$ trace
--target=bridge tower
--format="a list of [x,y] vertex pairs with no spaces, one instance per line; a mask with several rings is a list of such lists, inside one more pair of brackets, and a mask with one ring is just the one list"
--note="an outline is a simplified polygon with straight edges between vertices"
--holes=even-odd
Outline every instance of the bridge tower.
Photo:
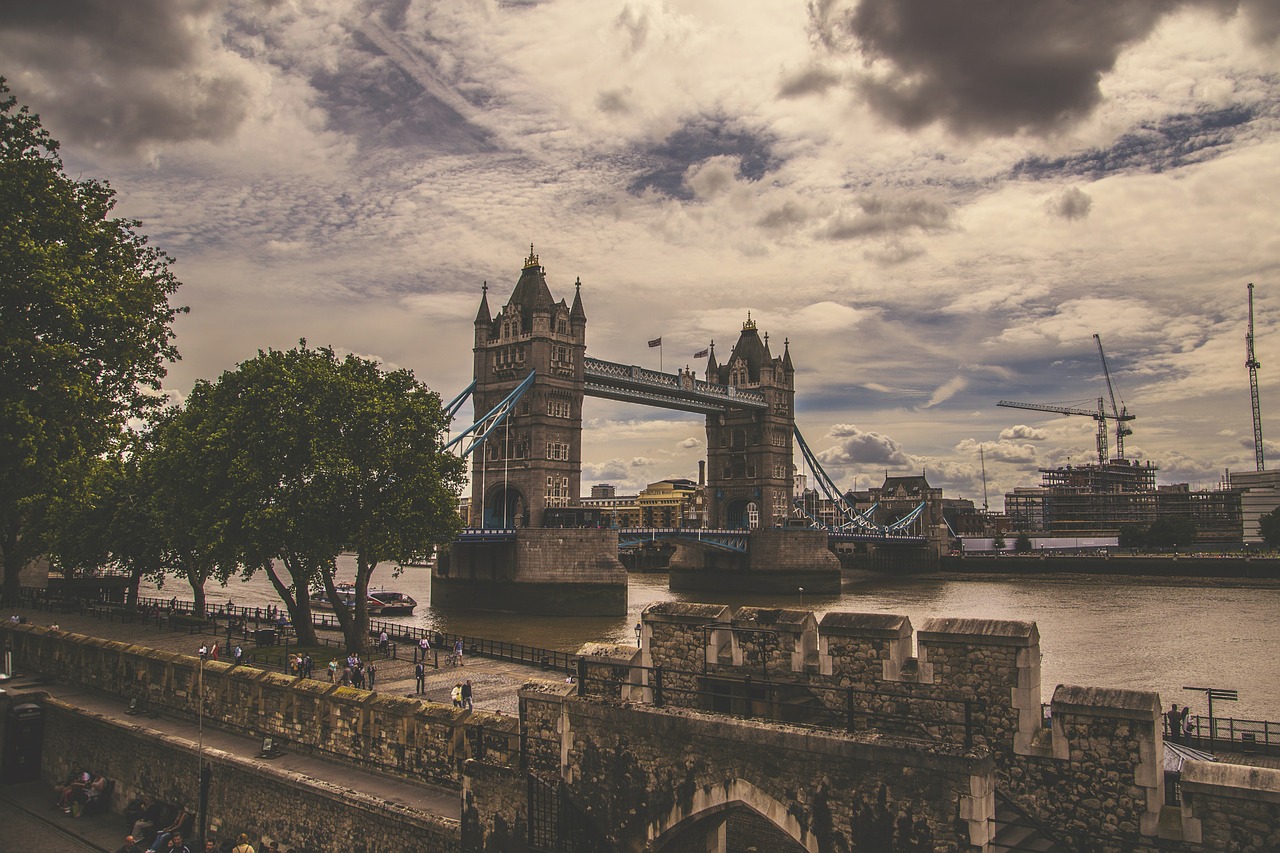
[[765,409],[731,408],[706,418],[708,523],[715,528],[753,528],[784,527],[790,511],[793,476],[794,370],[789,352],[789,341],[784,341],[784,355],[775,358],[770,352],[767,332],[763,339],[749,313],[739,338],[725,364],[717,364],[713,343],[706,368],[706,381],[741,389],[750,389],[763,393],[769,406]]
[[497,528],[542,527],[545,508],[576,505],[580,491],[582,405],[584,394],[583,367],[586,319],[578,280],[572,306],[553,300],[546,281],[546,273],[531,245],[518,281],[507,303],[492,317],[485,288],[475,321],[473,398],[477,415],[491,410],[535,370],[536,380],[504,424],[473,453],[470,527]]

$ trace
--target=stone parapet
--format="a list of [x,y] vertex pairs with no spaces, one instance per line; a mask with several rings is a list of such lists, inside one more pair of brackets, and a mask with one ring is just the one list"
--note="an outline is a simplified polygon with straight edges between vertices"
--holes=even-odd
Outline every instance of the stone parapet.
[[[500,733],[511,726],[509,718],[483,711],[466,712],[432,702],[373,692],[217,662],[143,648],[35,626],[7,626],[16,664],[48,676],[141,702],[147,707],[193,719],[201,713],[208,724],[255,737],[273,737],[287,742],[291,749],[335,759],[382,773],[457,786],[458,768],[478,742],[486,743],[488,762],[517,762],[518,744],[510,744],[504,756],[497,746],[511,740]],[[478,728],[493,728],[493,738],[467,737]]]
[[870,689],[880,681],[897,681],[902,679],[903,666],[912,658],[912,626],[909,618],[903,615],[866,613],[828,612],[817,627],[820,634],[819,667],[820,674],[837,678],[843,686],[850,686],[860,689]]
[[1252,853],[1280,850],[1280,770],[1212,762],[1190,761],[1183,765],[1181,776],[1183,838],[1208,850],[1228,850]]

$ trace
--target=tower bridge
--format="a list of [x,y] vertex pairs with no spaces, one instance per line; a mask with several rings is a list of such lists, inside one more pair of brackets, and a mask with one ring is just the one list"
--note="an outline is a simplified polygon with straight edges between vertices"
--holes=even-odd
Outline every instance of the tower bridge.
[[[796,518],[792,502],[795,374],[788,339],[777,356],[749,314],[727,359],[721,364],[712,342],[702,378],[687,369],[671,374],[586,356],[586,313],[577,279],[572,304],[552,297],[540,259],[531,248],[509,300],[495,312],[490,307],[486,282],[474,323],[473,384],[447,407],[456,412],[468,391],[475,407],[476,421],[450,441],[471,457],[471,496],[467,530],[435,569],[432,604],[554,612],[561,606],[573,613],[625,611],[625,571],[616,557],[620,534],[610,529],[546,527],[549,517],[577,505],[581,492],[582,404],[588,396],[700,414],[706,417],[705,526],[726,534],[699,539],[688,531],[661,534],[679,544],[671,565],[672,588],[732,588],[744,591],[839,591],[839,560],[829,549],[831,537],[923,546],[924,539],[908,535],[905,525],[886,529],[849,510],[841,530],[822,530],[812,519]],[[805,457],[829,496],[834,488],[800,438]]]

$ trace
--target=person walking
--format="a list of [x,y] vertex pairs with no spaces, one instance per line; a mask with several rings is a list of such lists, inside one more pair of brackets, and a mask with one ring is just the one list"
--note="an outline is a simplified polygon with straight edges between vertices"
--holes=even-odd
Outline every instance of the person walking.
[[451,692],[451,697],[454,708],[462,708],[462,685],[460,682],[455,684],[455,685]]
[[389,638],[386,631],[382,630],[379,636],[378,647],[381,654],[385,657],[388,655],[389,643]]
[[425,663],[428,657],[428,653],[430,652],[430,642],[427,636],[425,635],[419,640],[418,647],[421,661]]
[[374,690],[376,682],[376,668],[373,660],[371,659],[365,667],[368,686],[369,690]]
[[421,696],[425,691],[425,667],[423,662],[419,661],[415,665],[416,694]]
[[468,678],[461,687],[461,697],[462,707],[468,710],[473,710],[473,693],[471,681]]

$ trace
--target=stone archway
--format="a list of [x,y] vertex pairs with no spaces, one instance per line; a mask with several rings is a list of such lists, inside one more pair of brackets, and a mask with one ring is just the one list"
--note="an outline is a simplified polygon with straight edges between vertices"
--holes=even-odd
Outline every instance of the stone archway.
[[484,503],[482,525],[485,529],[499,529],[528,526],[526,503],[519,489],[509,485],[500,484],[491,488]]
[[[725,851],[726,823],[736,815],[749,816],[765,831],[773,832],[779,843],[770,849],[781,849],[783,853],[797,852],[819,853],[817,838],[805,830],[781,802],[745,780],[736,779],[697,788],[689,805],[677,804],[668,815],[651,823],[648,828],[649,841],[645,849],[654,853],[670,853],[695,848],[690,846],[691,841],[698,840],[697,850]],[[779,845],[788,843],[790,847],[783,850]]]

